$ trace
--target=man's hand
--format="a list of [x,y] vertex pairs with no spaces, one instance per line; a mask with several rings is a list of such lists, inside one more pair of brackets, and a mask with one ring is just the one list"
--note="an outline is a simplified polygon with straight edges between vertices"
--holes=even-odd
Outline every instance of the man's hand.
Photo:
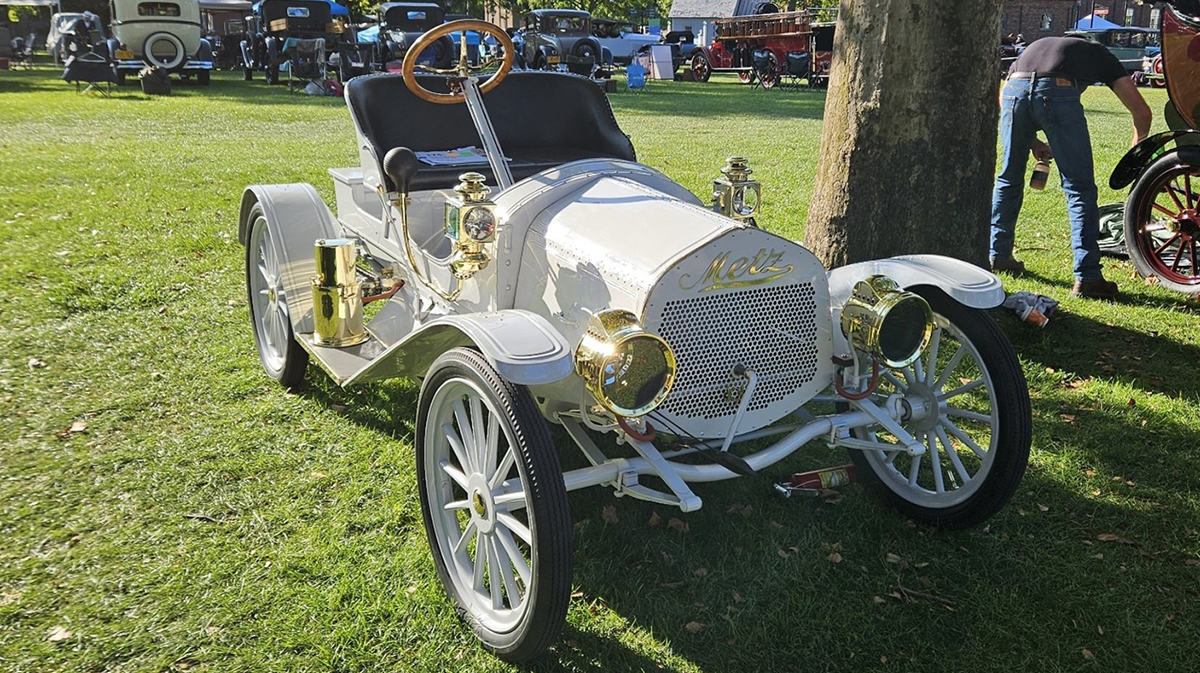
[[1036,138],[1034,138],[1031,144],[1030,149],[1036,159],[1040,161],[1047,161],[1053,159],[1053,154],[1049,145]]

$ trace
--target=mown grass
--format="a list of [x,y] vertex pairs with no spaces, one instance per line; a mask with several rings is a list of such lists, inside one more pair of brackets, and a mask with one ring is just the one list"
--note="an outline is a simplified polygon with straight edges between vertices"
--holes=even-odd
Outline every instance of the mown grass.
[[[128,88],[109,100],[80,97],[47,71],[0,74],[0,418],[0,669],[7,671],[275,671],[508,670],[469,637],[438,586],[420,520],[410,447],[417,388],[405,380],[342,391],[313,369],[301,394],[286,394],[261,373],[251,340],[235,226],[240,191],[247,183],[308,181],[332,201],[327,168],[356,162],[351,126],[341,101],[306,97],[221,74],[208,90],[178,85],[173,97],[148,99]],[[856,486],[838,504],[773,498],[770,483],[796,469],[845,458],[818,448],[755,478],[702,486],[705,508],[689,516],[593,490],[570,495],[576,542],[575,594],[565,635],[537,670],[613,671],[890,670],[1195,670],[1200,632],[1200,388],[1197,302],[1136,280],[1127,262],[1106,262],[1126,297],[1114,304],[1069,299],[1069,242],[1061,191],[1029,194],[1018,234],[1019,253],[1034,273],[1008,287],[1054,295],[1064,306],[1044,331],[996,314],[1018,348],[1033,394],[1036,438],[1028,474],[1013,502],[985,528],[949,534],[909,523]],[[645,160],[703,195],[725,155],[746,154],[766,186],[762,224],[791,238],[801,237],[819,141],[823,95],[806,91],[751,91],[722,78],[707,85],[654,83],[646,94],[612,96],[618,118]],[[1128,141],[1128,119],[1110,93],[1086,93],[1099,173],[1114,165]],[[954,149],[931,139],[929,154],[895,170],[922,170],[954,158]],[[954,606],[891,596],[899,585],[953,600]],[[687,523],[687,531],[649,524],[652,515]],[[1147,91],[1156,111],[1166,97]],[[1102,188],[1102,203],[1123,197]],[[615,504],[615,525],[600,514]]]

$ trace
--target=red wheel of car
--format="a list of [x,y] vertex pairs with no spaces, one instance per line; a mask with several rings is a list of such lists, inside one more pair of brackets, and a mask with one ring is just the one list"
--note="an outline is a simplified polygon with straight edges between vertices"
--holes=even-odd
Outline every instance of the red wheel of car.
[[692,58],[690,65],[694,80],[700,82],[707,82],[711,75],[711,68],[706,57],[698,51]]
[[780,69],[778,60],[773,51],[768,55],[768,71],[762,74],[761,79],[762,86],[766,89],[772,89],[779,83],[780,75]]
[[1160,77],[1150,81],[1153,87],[1161,88],[1166,86],[1166,82],[1164,76],[1163,59],[1161,55],[1156,56],[1152,63],[1152,70]]
[[1125,223],[1126,243],[1135,267],[1142,276],[1158,278],[1160,286],[1188,294],[1200,294],[1200,182],[1200,149],[1184,148],[1164,155],[1143,174],[1132,191],[1127,204]]
[[739,82],[743,84],[747,84],[751,83],[754,79],[754,74],[752,70],[739,70],[737,75]]

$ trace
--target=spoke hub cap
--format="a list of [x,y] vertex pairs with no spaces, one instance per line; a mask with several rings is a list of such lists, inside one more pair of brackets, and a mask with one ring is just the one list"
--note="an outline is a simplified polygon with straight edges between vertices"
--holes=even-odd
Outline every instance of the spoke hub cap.
[[470,476],[468,480],[470,495],[470,508],[471,517],[479,531],[485,534],[491,533],[495,527],[496,523],[495,517],[496,509],[492,493],[483,475],[477,473]]
[[915,435],[931,431],[938,426],[942,413],[941,404],[932,388],[926,382],[917,382],[910,385],[906,391],[904,400],[910,411],[911,417],[907,425],[910,432]]

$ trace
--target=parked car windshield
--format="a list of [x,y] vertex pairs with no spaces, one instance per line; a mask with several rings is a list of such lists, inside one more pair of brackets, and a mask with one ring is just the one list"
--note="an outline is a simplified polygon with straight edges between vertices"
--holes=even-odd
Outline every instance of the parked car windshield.
[[586,32],[589,28],[589,23],[588,19],[579,17],[548,17],[544,23],[544,31],[565,34],[569,33]]
[[138,16],[160,16],[177,17],[181,16],[180,6],[174,3],[162,2],[144,2],[137,5]]

